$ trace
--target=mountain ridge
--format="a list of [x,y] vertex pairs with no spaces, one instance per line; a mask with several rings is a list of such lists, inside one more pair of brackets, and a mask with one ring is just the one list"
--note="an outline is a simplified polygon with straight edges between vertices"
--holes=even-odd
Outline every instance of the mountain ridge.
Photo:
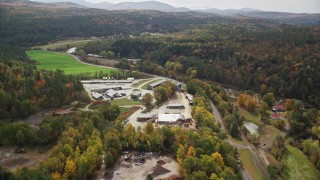
[[[111,11],[116,10],[153,10],[165,12],[199,12],[204,13],[215,14],[223,16],[236,17],[241,17],[261,19],[273,20],[277,21],[281,23],[295,25],[320,25],[320,13],[313,14],[309,13],[293,13],[287,12],[265,11],[250,8],[234,9],[225,9],[223,10],[214,8],[204,9],[190,9],[183,7],[176,7],[169,4],[164,3],[156,1],[152,1],[132,2],[123,2],[115,4],[110,3],[106,2],[96,3],[91,3],[84,0],[35,0],[30,2],[34,2],[49,3],[54,4],[59,7],[63,6],[62,2],[66,3],[66,1],[75,4],[65,4],[65,8],[91,8],[102,9]],[[29,2],[26,0],[6,0],[3,2]],[[58,4],[54,2],[59,2]]]

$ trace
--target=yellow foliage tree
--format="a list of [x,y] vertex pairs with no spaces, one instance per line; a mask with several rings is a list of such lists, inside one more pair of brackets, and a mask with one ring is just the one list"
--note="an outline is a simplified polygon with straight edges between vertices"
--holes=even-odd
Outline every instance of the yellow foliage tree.
[[216,152],[211,155],[216,163],[221,167],[225,166],[224,165],[223,158],[220,153]]
[[196,155],[195,150],[196,149],[192,146],[191,145],[188,149],[187,156],[195,156]]
[[52,178],[55,180],[61,180],[61,174],[59,172],[55,172],[51,174]]
[[65,173],[64,171],[66,177],[73,177],[76,169],[74,161],[70,158],[72,157],[68,157],[66,161],[65,169]]

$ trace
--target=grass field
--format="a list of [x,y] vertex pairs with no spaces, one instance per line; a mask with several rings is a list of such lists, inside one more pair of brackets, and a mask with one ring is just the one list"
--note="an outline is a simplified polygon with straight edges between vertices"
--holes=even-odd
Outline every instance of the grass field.
[[105,73],[109,73],[113,70],[109,68],[107,68],[94,66],[83,64],[74,59],[72,56],[62,53],[53,52],[41,50],[30,50],[26,52],[28,56],[38,62],[37,68],[40,69],[51,70],[55,70],[59,69],[63,71],[67,74],[72,74],[89,73],[93,74],[93,73],[102,71]]
[[283,179],[298,180],[319,180],[320,178],[320,173],[300,150],[292,146],[288,145],[286,145],[287,152],[284,158],[284,164],[285,168],[284,172],[285,178]]
[[244,116],[246,120],[250,121],[257,124],[257,125],[261,125],[262,123],[260,114],[253,114],[240,107],[238,107],[240,115]]
[[276,136],[280,135],[284,137],[287,134],[284,132],[282,132],[278,129],[274,127],[269,125],[265,125],[262,129],[263,134],[262,135],[260,139],[260,144],[267,144],[264,146],[271,148],[273,146],[273,142]]
[[158,79],[154,80],[153,80],[142,86],[142,89],[147,89],[147,88],[149,85],[158,81],[161,81]]
[[257,180],[264,180],[262,172],[258,169],[254,163],[250,153],[249,150],[245,149],[241,149],[243,150],[239,150],[240,159],[243,164],[243,165],[248,171],[248,172],[252,178],[252,179]]
[[142,102],[140,101],[134,101],[126,98],[123,98],[119,99],[115,99],[109,102],[113,105],[123,106],[132,105],[142,105]]

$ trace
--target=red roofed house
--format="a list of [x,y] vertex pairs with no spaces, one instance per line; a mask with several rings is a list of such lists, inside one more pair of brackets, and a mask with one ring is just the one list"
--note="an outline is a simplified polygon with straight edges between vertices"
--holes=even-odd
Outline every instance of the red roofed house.
[[283,105],[277,104],[278,105],[274,105],[272,109],[274,111],[285,111],[285,107]]
[[281,117],[281,115],[279,114],[272,114],[271,117],[273,119],[280,119]]

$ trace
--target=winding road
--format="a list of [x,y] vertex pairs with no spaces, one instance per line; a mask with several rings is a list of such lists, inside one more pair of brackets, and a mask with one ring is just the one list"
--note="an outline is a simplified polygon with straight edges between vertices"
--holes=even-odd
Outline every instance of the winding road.
[[[249,143],[244,143],[248,145],[243,145],[235,143],[230,140],[230,138],[228,138],[228,140],[229,144],[238,149],[248,149],[254,161],[254,162],[264,175],[266,177],[268,177],[268,174],[266,170],[261,163],[261,162],[258,156],[254,150],[252,149],[256,148],[247,144]],[[212,113],[214,114],[215,118],[218,122],[219,123],[222,130],[226,132],[226,127],[225,127],[220,113],[217,108],[211,100],[210,103],[210,104],[212,108]],[[245,180],[254,180],[250,175],[248,172],[248,170],[244,168],[241,172],[242,175]],[[106,66],[93,64],[81,61],[79,58],[73,55],[72,55],[75,59],[81,63],[88,65],[91,65],[101,67],[105,67],[115,69],[117,68]],[[151,74],[145,73],[143,73],[149,75],[156,78],[162,78],[170,80],[181,83],[185,85],[185,83],[169,78]],[[139,86],[142,87],[142,86],[143,85]]]
[[[258,167],[265,177],[269,177],[269,175],[264,166],[261,162],[256,152],[257,151],[256,147],[252,146],[250,146],[245,137],[241,134],[242,141],[247,145],[243,145],[232,142],[230,138],[228,138],[228,143],[239,150],[242,149],[248,149],[256,166]],[[221,115],[217,108],[213,103],[214,102],[210,101],[210,104],[212,108],[212,111],[216,119],[220,125],[222,130],[226,132],[226,128],[222,120]],[[244,179],[249,180],[253,180],[253,178],[251,177],[246,169],[243,169],[241,172]],[[256,151],[254,151],[255,149]]]

